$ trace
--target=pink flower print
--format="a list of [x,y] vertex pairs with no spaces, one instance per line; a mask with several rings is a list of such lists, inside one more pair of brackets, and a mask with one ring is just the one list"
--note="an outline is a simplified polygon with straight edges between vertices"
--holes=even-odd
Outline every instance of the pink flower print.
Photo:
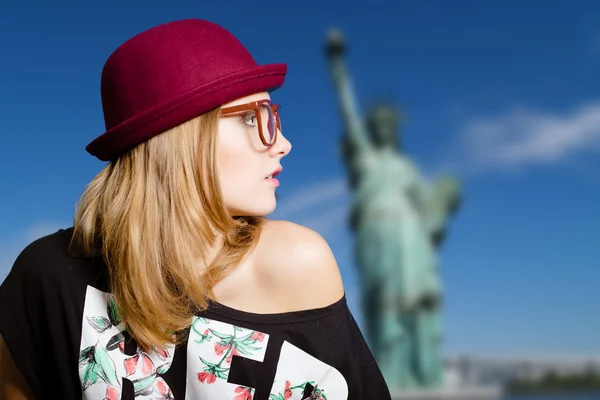
[[265,334],[261,332],[255,331],[254,331],[250,338],[250,340],[256,340],[260,342],[261,342],[264,340]]
[[142,360],[142,371],[145,377],[153,373],[154,369],[154,365],[152,361],[149,356],[145,353],[143,353],[141,358]]
[[197,375],[198,379],[201,383],[205,383],[210,384],[214,383],[216,380],[216,375],[212,373],[206,372],[199,372]]
[[284,392],[284,400],[287,400],[291,399],[293,393],[292,392],[291,385],[290,381],[286,381]]
[[214,346],[215,353],[218,355],[223,355],[225,351],[226,351],[229,349],[230,345],[224,345],[217,343]]
[[242,386],[238,386],[235,390],[236,395],[234,399],[235,400],[251,400],[253,399],[252,388],[250,388]]
[[162,360],[164,360],[168,358],[169,356],[168,350],[163,348],[155,348],[154,350],[159,356]]
[[126,376],[130,376],[130,375],[134,374],[138,366],[140,359],[140,354],[141,354],[142,367],[142,371],[145,376],[151,375],[154,371],[154,365],[152,361],[146,353],[138,353],[136,355],[126,359],[125,358],[124,365],[126,372]]
[[126,376],[128,377],[135,373],[137,366],[139,358],[139,355],[135,354],[137,355],[131,357],[124,360],[124,365],[126,372]]
[[112,386],[108,386],[106,392],[105,398],[102,400],[118,400],[121,398],[119,389],[116,387]]
[[160,377],[156,379],[155,384],[155,388],[156,390],[160,395],[162,397],[153,399],[154,400],[173,400],[174,398],[171,390],[164,380]]
[[234,345],[233,347],[232,345],[232,350],[230,355],[226,358],[226,362],[229,364],[231,364],[232,358],[234,355],[238,355],[239,357],[239,353]]

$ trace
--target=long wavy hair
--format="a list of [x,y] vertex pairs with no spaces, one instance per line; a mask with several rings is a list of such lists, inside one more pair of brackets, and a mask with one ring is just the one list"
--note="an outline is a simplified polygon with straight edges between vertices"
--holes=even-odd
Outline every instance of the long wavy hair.
[[[164,347],[182,342],[185,335],[177,334],[186,331],[194,314],[208,307],[208,298],[214,298],[212,288],[233,269],[256,243],[259,237],[262,217],[232,217],[225,207],[217,178],[216,147],[220,109],[217,108],[152,138],[130,150],[107,164],[87,186],[77,206],[74,219],[74,230],[70,247],[75,254],[92,257],[101,256],[108,267],[111,291],[114,296],[119,316],[128,332],[142,348]],[[210,260],[208,255],[215,247],[220,250]]]

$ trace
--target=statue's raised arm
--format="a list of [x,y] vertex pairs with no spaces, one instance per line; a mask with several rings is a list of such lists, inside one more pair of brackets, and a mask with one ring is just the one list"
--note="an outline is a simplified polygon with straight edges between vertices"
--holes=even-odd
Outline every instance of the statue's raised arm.
[[346,51],[346,45],[340,32],[333,30],[329,33],[325,51],[330,67],[334,83],[338,96],[341,112],[344,122],[344,130],[351,145],[354,151],[360,153],[372,150],[372,145],[369,138],[363,121],[359,113],[356,98],[352,86],[351,80],[347,72],[344,62],[343,57]]

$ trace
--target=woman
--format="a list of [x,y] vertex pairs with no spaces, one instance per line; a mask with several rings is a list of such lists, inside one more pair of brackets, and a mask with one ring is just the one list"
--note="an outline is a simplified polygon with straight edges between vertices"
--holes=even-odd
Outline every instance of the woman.
[[264,219],[275,208],[275,195],[282,159],[291,151],[291,143],[282,135],[278,107],[270,101],[270,93],[284,83],[285,64],[259,66],[235,36],[214,23],[193,19],[167,23],[142,32],[120,46],[106,61],[101,80],[102,102],[107,131],[88,145],[87,152],[108,163],[86,188],[75,213],[74,226],[35,241],[22,251],[0,289],[0,393],[8,399],[59,397],[63,399],[306,399],[390,399],[386,384],[346,304],[341,276],[329,246],[317,233],[294,223]]

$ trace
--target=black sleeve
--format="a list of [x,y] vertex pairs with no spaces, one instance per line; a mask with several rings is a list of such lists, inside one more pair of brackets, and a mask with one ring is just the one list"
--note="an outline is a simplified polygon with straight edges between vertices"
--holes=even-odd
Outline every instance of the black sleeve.
[[38,251],[40,245],[35,242],[28,246],[20,253],[8,275],[0,287],[0,333],[5,341],[16,365],[23,375],[37,398],[43,398],[42,385],[42,375],[44,352],[44,339],[46,314],[44,296],[45,277],[43,271],[41,256]]
[[349,350],[350,363],[352,364],[357,382],[360,378],[361,384],[357,386],[353,395],[357,398],[364,399],[371,398],[381,400],[391,399],[391,395],[388,386],[359,326],[347,305],[346,305],[341,316],[345,326],[347,327],[345,331],[347,343],[347,347]]

